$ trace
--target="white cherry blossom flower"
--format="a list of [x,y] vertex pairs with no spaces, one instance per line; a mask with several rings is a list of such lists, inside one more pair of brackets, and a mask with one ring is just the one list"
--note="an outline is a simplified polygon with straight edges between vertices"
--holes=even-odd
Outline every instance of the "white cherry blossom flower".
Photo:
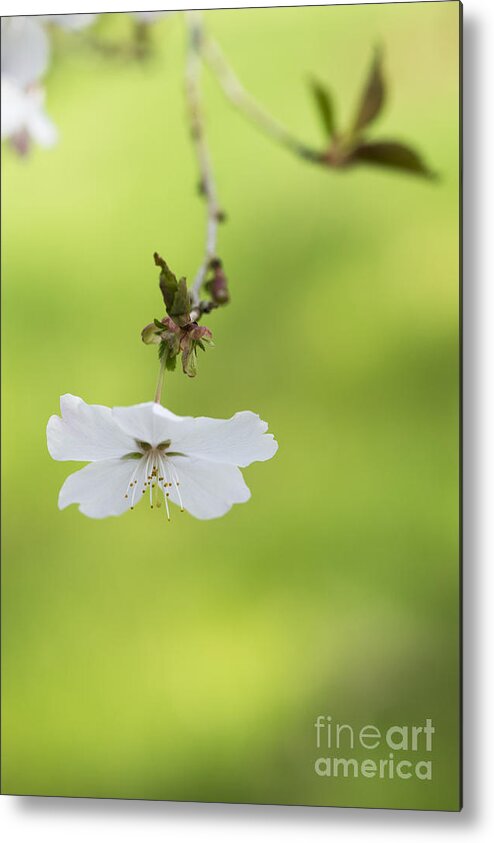
[[26,154],[32,141],[49,148],[57,141],[57,130],[44,111],[44,91],[39,81],[48,67],[50,55],[50,47],[48,38],[38,18],[29,18],[20,16],[1,19],[1,140],[10,139],[19,153]]
[[236,503],[246,502],[251,496],[240,469],[255,461],[266,461],[274,455],[278,446],[272,434],[266,433],[267,424],[251,411],[239,412],[227,420],[198,417],[179,417],[155,402],[112,408],[99,405],[88,405],[80,398],[68,394],[61,397],[61,416],[51,416],[47,428],[48,449],[53,459],[90,462],[87,466],[68,476],[61,489],[58,502],[60,510],[75,502],[83,514],[96,519],[119,515],[134,507],[148,491],[150,506],[160,506],[163,501],[169,519],[170,501],[199,519],[209,519],[222,516]]
[[15,16],[1,19],[1,60],[0,65],[2,77],[6,76],[23,88],[37,82],[46,72],[50,56],[50,45],[48,37],[40,21],[35,17]]
[[2,140],[9,139],[20,154],[25,154],[33,141],[46,148],[53,146],[56,142],[58,135],[56,127],[44,111],[44,92],[41,87],[33,86],[27,90],[23,90],[12,80],[6,77],[2,77],[1,84],[1,134]]
[[132,17],[140,23],[144,23],[149,24],[153,23],[159,19],[173,14],[173,12],[169,11],[151,11],[147,12],[131,12]]
[[39,19],[55,25],[70,31],[78,31],[88,27],[95,21],[97,14],[93,13],[80,13],[72,14],[69,13],[65,14],[42,15]]

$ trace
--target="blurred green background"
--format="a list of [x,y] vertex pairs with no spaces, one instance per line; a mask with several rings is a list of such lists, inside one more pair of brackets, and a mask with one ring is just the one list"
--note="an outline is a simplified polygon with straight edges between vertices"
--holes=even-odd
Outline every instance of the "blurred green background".
[[[166,380],[164,403],[177,413],[226,417],[243,408],[260,412],[281,444],[275,459],[244,471],[253,499],[218,521],[201,522],[177,513],[170,524],[145,505],[118,519],[92,522],[73,508],[57,511],[58,489],[75,465],[52,462],[46,450],[45,425],[65,391],[108,406],[152,400],[157,373],[155,352],[140,342],[140,328],[162,312],[152,252],[159,249],[177,273],[192,277],[202,256],[205,210],[196,192],[197,168],[183,117],[183,19],[176,14],[152,28],[153,58],[143,63],[105,57],[85,47],[83,38],[57,32],[55,57],[47,81],[47,107],[61,131],[59,146],[21,161],[7,148],[3,156],[3,790],[12,793],[446,809],[458,808],[459,753],[458,290],[458,6],[457,2],[321,8],[295,8],[207,12],[205,18],[244,83],[280,119],[313,146],[324,141],[306,82],[314,74],[335,91],[341,121],[351,117],[376,43],[383,44],[390,99],[374,133],[414,143],[442,178],[437,184],[369,168],[338,174],[304,164],[263,137],[226,103],[209,74],[204,78],[209,135],[220,196],[229,218],[220,233],[220,251],[230,276],[232,304],[209,318],[217,347],[201,357],[199,377],[192,382],[177,372]],[[421,724],[430,716],[436,727],[433,782],[319,777],[314,773],[316,715],[355,725]],[[118,41],[130,33],[128,16],[105,15],[98,23],[100,37]]]

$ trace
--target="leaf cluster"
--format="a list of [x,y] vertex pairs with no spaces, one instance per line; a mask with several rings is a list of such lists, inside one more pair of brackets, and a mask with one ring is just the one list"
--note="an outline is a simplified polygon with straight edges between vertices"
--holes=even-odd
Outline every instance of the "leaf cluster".
[[426,164],[418,151],[411,146],[400,141],[391,139],[367,140],[367,131],[381,114],[387,98],[387,88],[383,70],[383,62],[382,51],[378,49],[375,53],[355,114],[348,131],[340,133],[336,121],[334,100],[328,87],[316,79],[311,81],[311,89],[317,111],[329,145],[327,151],[321,155],[320,162],[335,168],[345,168],[359,164],[374,165],[433,179],[435,175]]

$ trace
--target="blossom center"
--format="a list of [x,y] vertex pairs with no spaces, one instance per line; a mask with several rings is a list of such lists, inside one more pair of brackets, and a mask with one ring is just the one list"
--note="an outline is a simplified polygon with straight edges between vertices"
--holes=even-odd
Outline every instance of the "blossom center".
[[180,484],[177,471],[169,456],[183,455],[168,450],[171,444],[169,439],[153,447],[148,442],[136,441],[139,451],[128,455],[128,458],[136,459],[136,465],[124,495],[125,499],[130,499],[130,510],[134,509],[136,501],[149,491],[150,508],[161,507],[163,499],[165,504],[167,519],[170,520],[169,498],[171,492],[175,491],[180,507],[180,511],[184,511],[183,503],[180,490]]
[[171,444],[171,440],[166,440],[155,446],[154,447],[150,444],[144,441],[135,440],[137,445],[143,452],[155,451],[160,452],[166,452],[169,448]]

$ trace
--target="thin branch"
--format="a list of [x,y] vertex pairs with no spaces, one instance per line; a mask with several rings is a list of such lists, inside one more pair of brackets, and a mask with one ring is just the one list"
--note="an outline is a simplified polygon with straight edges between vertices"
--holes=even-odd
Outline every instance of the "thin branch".
[[246,118],[255,125],[265,134],[298,156],[320,164],[322,156],[321,152],[306,146],[296,138],[280,123],[265,110],[244,87],[230,66],[219,46],[206,32],[202,31],[200,35],[199,47],[205,60],[216,77],[225,95],[236,108],[243,113]]
[[206,240],[204,258],[198,270],[191,290],[192,300],[195,307],[199,304],[201,288],[203,284],[212,259],[216,257],[216,248],[218,227],[223,215],[218,203],[215,181],[213,175],[209,151],[205,135],[200,86],[201,59],[200,54],[200,43],[202,35],[202,28],[199,16],[191,12],[186,15],[189,39],[186,68],[186,91],[192,138],[195,148],[198,161],[200,177],[200,188],[206,200],[207,212]]

